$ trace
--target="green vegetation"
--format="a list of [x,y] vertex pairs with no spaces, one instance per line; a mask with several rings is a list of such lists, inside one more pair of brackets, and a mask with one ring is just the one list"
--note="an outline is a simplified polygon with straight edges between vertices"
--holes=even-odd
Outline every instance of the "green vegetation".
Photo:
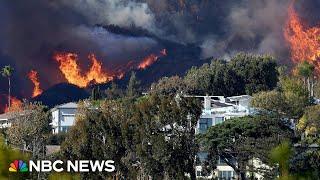
[[227,164],[232,167],[241,179],[245,179],[246,173],[248,171],[247,167],[250,167],[249,172],[253,172],[262,174],[267,178],[273,178],[277,176],[271,170],[270,172],[263,168],[250,166],[250,161],[257,158],[265,164],[270,165],[268,153],[281,142],[289,139],[293,137],[293,131],[280,119],[276,117],[265,115],[251,116],[228,120],[221,124],[211,127],[206,134],[201,136],[200,139],[208,154],[208,162],[205,164],[207,169],[213,169],[216,167],[219,157]]
[[229,62],[218,60],[212,61],[211,65],[206,64],[199,68],[192,68],[187,74],[185,78],[185,82],[188,87],[188,92],[195,94],[209,94],[229,96],[248,94],[250,95],[257,92],[265,90],[271,90],[276,86],[278,77],[277,66],[276,61],[270,56],[261,56],[257,55],[245,54],[241,53],[233,57]]

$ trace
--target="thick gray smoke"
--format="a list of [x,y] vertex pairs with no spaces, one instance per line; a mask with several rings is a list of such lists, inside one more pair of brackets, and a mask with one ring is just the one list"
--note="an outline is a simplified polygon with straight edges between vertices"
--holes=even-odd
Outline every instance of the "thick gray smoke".
[[87,18],[88,22],[93,25],[97,23],[102,24],[114,24],[126,27],[133,25],[147,29],[155,30],[154,21],[155,23],[154,15],[149,8],[147,3],[139,3],[130,1],[116,0],[105,0],[101,1],[95,0],[86,0],[79,2],[79,0],[58,0],[56,3],[58,6],[61,5],[73,10],[79,13]]
[[214,56],[218,57],[221,56],[230,56],[239,51],[247,51],[255,53],[268,53],[277,56],[283,54],[287,49],[283,37],[283,30],[287,15],[287,8],[290,0],[285,0],[281,1],[277,0],[246,0],[239,4],[235,4],[226,18],[228,31],[223,37],[208,37],[202,45],[203,49],[203,57]]

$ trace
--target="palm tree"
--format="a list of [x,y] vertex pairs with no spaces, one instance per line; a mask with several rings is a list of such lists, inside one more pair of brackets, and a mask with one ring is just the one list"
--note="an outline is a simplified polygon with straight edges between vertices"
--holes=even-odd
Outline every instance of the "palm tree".
[[8,106],[10,110],[11,104],[11,77],[13,73],[14,69],[10,66],[4,66],[6,67],[2,68],[1,72],[2,76],[7,78],[8,80]]

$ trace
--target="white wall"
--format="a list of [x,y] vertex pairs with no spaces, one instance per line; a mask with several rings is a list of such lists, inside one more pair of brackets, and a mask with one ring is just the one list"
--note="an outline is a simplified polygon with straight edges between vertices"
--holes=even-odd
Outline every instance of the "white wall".
[[52,119],[53,133],[56,134],[60,132],[64,131],[69,128],[75,124],[75,120],[76,108],[56,108],[52,113]]

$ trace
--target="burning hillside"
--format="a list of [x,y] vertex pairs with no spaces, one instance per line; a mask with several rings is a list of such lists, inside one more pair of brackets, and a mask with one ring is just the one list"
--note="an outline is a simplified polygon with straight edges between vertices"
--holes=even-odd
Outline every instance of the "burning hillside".
[[88,57],[92,64],[89,70],[83,73],[81,69],[78,64],[79,59],[77,54],[73,53],[55,53],[54,58],[59,64],[59,69],[62,73],[67,81],[72,84],[76,85],[83,88],[87,86],[92,83],[97,84],[105,83],[113,80],[118,78],[122,78],[128,70],[137,68],[140,69],[145,69],[150,66],[159,59],[159,57],[166,55],[166,49],[162,49],[159,55],[152,54],[143,59],[139,64],[135,67],[134,63],[129,63],[123,68],[113,71],[106,71],[103,67],[102,63],[98,60],[94,54],[90,54]]
[[298,14],[296,12],[294,8],[294,2],[289,6],[288,13],[288,19],[284,31],[284,35],[286,40],[290,46],[290,50],[291,56],[292,61],[296,63],[303,61],[307,61],[312,64],[314,64],[318,72],[320,72],[320,26],[310,27],[306,26],[302,21]]
[[103,71],[102,68],[102,63],[98,62],[94,54],[90,54],[87,59],[90,59],[92,63],[91,67],[86,73],[82,74],[78,64],[78,55],[74,53],[56,53],[58,54],[54,55],[54,59],[59,63],[59,68],[68,82],[72,84],[74,84],[80,87],[84,87],[88,86],[89,83],[93,81],[97,83],[101,83],[109,81],[113,79],[113,76],[108,73]]

